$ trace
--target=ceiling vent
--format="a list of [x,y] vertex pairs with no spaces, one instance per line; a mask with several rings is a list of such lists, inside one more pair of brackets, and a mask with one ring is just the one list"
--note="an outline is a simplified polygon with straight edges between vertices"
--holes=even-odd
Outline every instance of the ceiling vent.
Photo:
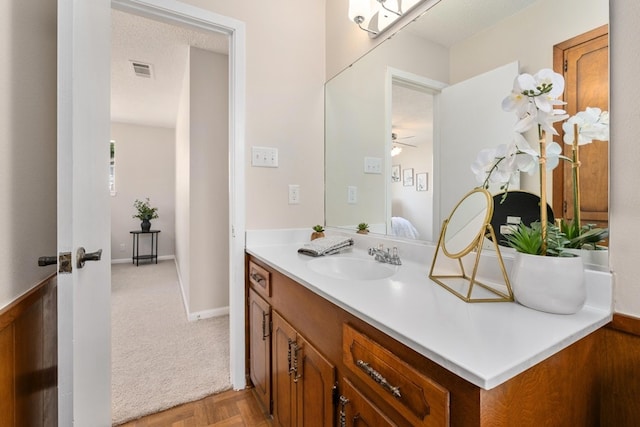
[[135,75],[141,77],[147,78],[151,78],[153,69],[151,64],[148,64],[137,61],[131,61]]

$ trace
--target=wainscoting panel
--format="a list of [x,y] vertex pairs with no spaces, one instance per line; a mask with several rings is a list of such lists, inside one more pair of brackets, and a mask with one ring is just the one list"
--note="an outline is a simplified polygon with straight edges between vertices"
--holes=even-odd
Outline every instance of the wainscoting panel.
[[613,320],[605,329],[602,357],[601,410],[601,427],[614,427],[638,426],[640,418],[640,319],[615,313]]
[[0,425],[9,427],[14,426],[57,426],[57,280],[54,274],[42,282],[0,312]]

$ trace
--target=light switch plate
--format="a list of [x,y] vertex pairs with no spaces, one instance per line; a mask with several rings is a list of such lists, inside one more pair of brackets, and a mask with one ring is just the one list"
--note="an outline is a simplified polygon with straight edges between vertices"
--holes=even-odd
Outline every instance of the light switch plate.
[[275,168],[278,167],[278,149],[271,147],[258,147],[254,146],[252,149],[252,166],[257,167],[271,167]]
[[364,157],[364,173],[371,174],[382,174],[382,159],[375,157]]

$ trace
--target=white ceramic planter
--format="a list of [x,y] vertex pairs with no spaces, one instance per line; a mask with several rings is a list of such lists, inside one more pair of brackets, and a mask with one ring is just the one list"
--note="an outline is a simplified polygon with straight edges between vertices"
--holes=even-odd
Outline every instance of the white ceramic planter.
[[598,250],[576,249],[565,249],[565,251],[578,255],[583,258],[583,264],[588,267],[590,266],[603,267],[607,267],[609,260],[609,252],[607,247],[598,247]]
[[551,257],[525,254],[517,252],[515,256],[510,276],[510,280],[515,299],[519,303],[530,308],[554,314],[574,314],[582,308],[586,300],[586,287],[584,277],[584,268],[582,259],[578,256],[574,257]]

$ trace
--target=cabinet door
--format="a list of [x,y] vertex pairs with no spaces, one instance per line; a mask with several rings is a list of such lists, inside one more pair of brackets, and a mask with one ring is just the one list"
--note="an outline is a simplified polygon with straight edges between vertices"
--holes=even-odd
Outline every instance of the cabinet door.
[[343,387],[342,394],[339,405],[339,427],[366,427],[370,426],[381,427],[396,426],[381,410],[370,401],[357,389],[353,385],[348,379],[343,378]]
[[273,311],[272,314],[272,388],[274,425],[278,426],[291,427],[295,426],[295,384],[291,378],[292,356],[290,343],[295,342],[297,335],[293,327],[286,322],[277,312]]
[[334,424],[334,414],[332,396],[335,383],[335,367],[308,342],[298,334],[296,359],[297,363],[297,375],[294,379],[296,386],[296,405],[297,425],[307,427],[319,427],[330,426]]
[[271,412],[271,338],[270,334],[271,312],[270,305],[259,296],[253,289],[249,289],[248,309],[249,313],[249,335],[250,367],[250,378],[255,388],[255,391],[262,404],[264,409],[269,413]]

